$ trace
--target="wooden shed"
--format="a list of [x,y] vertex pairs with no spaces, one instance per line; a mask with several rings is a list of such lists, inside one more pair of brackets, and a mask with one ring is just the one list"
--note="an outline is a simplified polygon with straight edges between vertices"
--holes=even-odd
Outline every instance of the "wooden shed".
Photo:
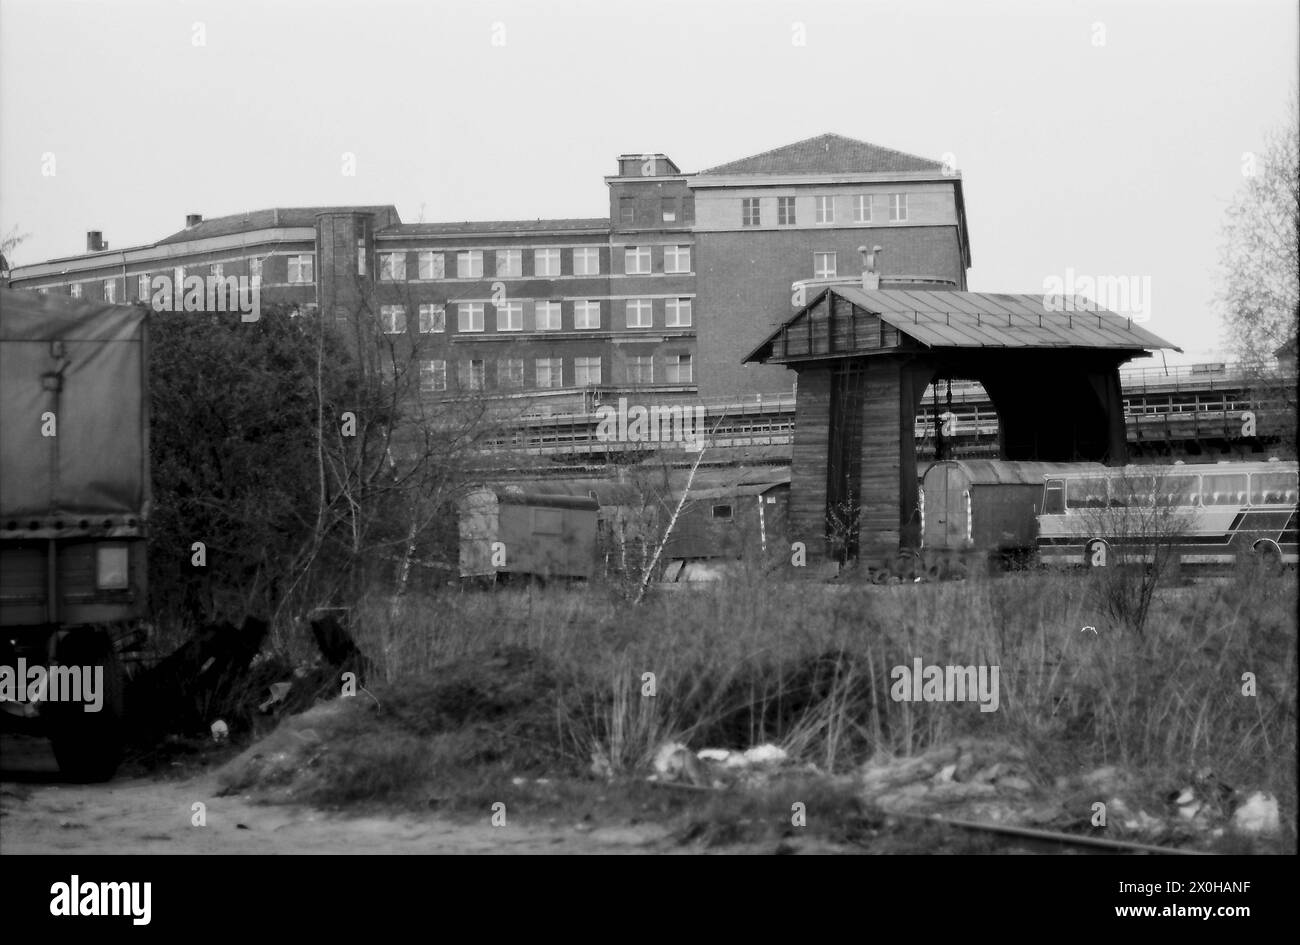
[[938,378],[967,379],[982,383],[999,414],[1000,459],[1028,461],[1125,463],[1126,455],[1125,421],[1118,366],[1160,348],[1175,347],[1127,319],[1080,299],[951,291],[885,290],[833,285],[821,291],[746,357],[747,362],[784,364],[798,373],[789,516],[791,541],[804,541],[810,554],[885,562],[921,544],[914,420],[926,387]]

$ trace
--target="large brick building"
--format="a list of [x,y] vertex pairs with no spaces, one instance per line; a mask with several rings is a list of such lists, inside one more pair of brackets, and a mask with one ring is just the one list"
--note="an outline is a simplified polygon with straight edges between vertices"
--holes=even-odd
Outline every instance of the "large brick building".
[[10,285],[116,302],[149,301],[149,278],[161,274],[259,278],[263,301],[316,306],[326,314],[375,318],[381,333],[414,348],[424,391],[476,391],[527,399],[542,411],[575,409],[595,397],[632,393],[666,399],[739,398],[790,389],[789,375],[782,369],[742,364],[740,359],[791,311],[792,282],[832,280],[861,273],[858,247],[881,248],[876,267],[886,284],[965,289],[970,256],[960,177],[932,161],[835,135],[824,135],[694,174],[685,174],[663,154],[622,155],[615,175],[605,178],[611,207],[608,218],[454,223],[402,223],[393,206],[272,209],[208,220],[190,215],[184,229],[151,245],[111,251],[98,232],[88,233],[86,253],[15,268]]

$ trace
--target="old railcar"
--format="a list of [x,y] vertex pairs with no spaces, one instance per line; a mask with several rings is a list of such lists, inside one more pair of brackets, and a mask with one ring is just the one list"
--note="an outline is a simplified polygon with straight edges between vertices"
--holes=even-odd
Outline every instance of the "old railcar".
[[534,493],[504,488],[481,488],[466,495],[458,504],[460,572],[462,579],[482,581],[521,579],[554,580],[591,578],[595,565],[598,503],[592,497]]
[[701,489],[692,489],[665,544],[664,555],[671,562],[714,559],[737,559],[746,553],[764,550],[779,536],[784,537],[790,482],[787,477],[777,481],[733,484]]
[[932,463],[922,476],[918,507],[921,523],[920,563],[930,577],[957,577],[985,567],[1003,569],[1027,564],[1034,556],[1037,534],[1037,517],[1042,511],[1046,476],[1086,473],[1102,474],[1106,467],[1099,463],[1066,463],[1020,462],[975,459],[962,461],[948,460]]

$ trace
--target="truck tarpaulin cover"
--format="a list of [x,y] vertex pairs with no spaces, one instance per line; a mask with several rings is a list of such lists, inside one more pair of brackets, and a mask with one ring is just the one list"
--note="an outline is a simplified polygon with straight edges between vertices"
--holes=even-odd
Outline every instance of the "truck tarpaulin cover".
[[[55,516],[112,518],[117,525],[127,516],[147,521],[149,496],[146,378],[146,309],[82,301],[0,288],[0,486],[0,529],[15,519],[46,522]],[[50,413],[55,420],[54,435],[48,437]]]

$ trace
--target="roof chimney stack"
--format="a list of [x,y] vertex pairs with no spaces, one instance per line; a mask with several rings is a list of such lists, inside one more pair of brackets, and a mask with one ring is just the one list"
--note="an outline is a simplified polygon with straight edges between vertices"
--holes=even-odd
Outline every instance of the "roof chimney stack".
[[858,250],[862,257],[864,269],[862,276],[862,287],[864,291],[880,289],[880,278],[879,267],[883,253],[882,247],[876,244],[869,253],[866,246],[860,246]]
[[88,231],[86,235],[86,248],[87,252],[97,252],[107,248],[107,244],[102,240],[102,231]]
[[186,229],[191,228],[201,223],[203,218],[201,214],[188,214],[186,217]]

